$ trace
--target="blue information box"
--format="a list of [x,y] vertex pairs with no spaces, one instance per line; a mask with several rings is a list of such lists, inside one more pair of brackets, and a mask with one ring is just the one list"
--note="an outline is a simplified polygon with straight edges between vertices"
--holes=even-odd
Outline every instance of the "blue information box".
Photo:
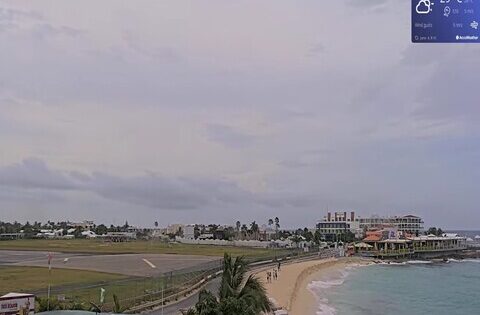
[[417,43],[479,43],[480,33],[480,0],[412,0],[412,42]]

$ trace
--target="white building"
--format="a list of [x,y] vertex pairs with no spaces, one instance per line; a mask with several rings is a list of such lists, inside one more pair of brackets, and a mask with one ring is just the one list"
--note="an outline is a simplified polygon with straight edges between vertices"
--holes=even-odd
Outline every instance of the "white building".
[[94,221],[90,220],[85,220],[81,222],[68,222],[68,224],[67,224],[69,227],[76,228],[88,229],[89,230],[94,228],[95,226]]
[[373,216],[365,218],[359,218],[360,228],[364,230],[369,230],[382,227],[388,225],[396,227],[399,231],[406,232],[413,234],[421,234],[424,230],[424,223],[422,218],[418,216],[412,215],[406,215],[404,216],[391,216],[387,217]]
[[317,228],[324,237],[329,240],[335,240],[348,231],[352,232],[356,238],[361,238],[365,231],[382,228],[388,226],[397,227],[398,231],[405,232],[412,234],[421,234],[424,229],[423,225],[424,223],[422,218],[414,215],[396,216],[381,217],[379,216],[362,217],[356,216],[355,212],[347,212],[328,212],[321,222],[317,223]]
[[184,226],[184,238],[187,239],[195,239],[195,225],[190,225],[192,224]]
[[14,315],[18,314],[23,315],[33,315],[35,311],[35,296],[31,294],[19,293],[9,293],[0,297],[0,314],[5,315]]
[[176,234],[184,230],[184,225],[182,224],[172,224],[167,227],[169,234]]
[[329,212],[327,214],[322,221],[317,223],[317,228],[322,236],[327,240],[339,240],[342,236],[348,232],[350,232],[355,235],[356,238],[361,238],[363,235],[363,231],[360,226],[359,220],[358,219],[353,211],[349,212],[343,211],[345,212],[337,212],[333,213]]
[[81,232],[81,235],[87,238],[96,238],[98,235],[92,231],[88,230],[89,231],[85,231]]

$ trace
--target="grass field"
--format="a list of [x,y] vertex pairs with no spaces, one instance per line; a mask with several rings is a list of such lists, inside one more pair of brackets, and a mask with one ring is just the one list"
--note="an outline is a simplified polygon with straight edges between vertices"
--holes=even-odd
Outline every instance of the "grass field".
[[62,286],[79,286],[125,279],[127,276],[120,275],[80,270],[58,269],[53,269],[49,275],[48,268],[36,267],[26,267],[0,266],[0,293],[16,292],[20,291],[25,292],[47,290],[49,282],[53,287]]
[[168,254],[202,255],[209,256],[222,256],[226,252],[236,256],[240,255],[251,256],[267,256],[273,254],[273,250],[248,248],[232,247],[205,245],[169,244],[157,241],[137,241],[117,243],[109,243],[101,240],[89,239],[59,240],[47,240],[43,239],[39,240],[24,239],[22,240],[0,241],[0,250],[23,250],[46,251],[52,251],[74,253],[120,254],[137,253]]
[[51,295],[54,300],[60,295],[65,296],[65,303],[78,302],[88,307],[89,302],[99,303],[100,295],[100,288],[105,289],[105,303],[112,305],[114,293],[118,296],[124,305],[131,306],[145,299],[159,298],[162,287],[166,287],[166,294],[186,288],[183,284],[193,281],[202,276],[202,272],[198,272],[170,277],[148,278],[130,278],[126,276],[106,273],[77,270],[62,269],[54,268],[49,272],[48,268],[33,267],[0,266],[0,296],[9,292],[19,292],[32,293],[39,297],[46,297],[49,283],[51,287]]

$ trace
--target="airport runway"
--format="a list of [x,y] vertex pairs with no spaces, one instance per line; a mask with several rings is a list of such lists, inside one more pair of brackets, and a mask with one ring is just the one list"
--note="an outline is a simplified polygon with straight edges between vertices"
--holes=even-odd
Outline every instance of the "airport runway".
[[[49,251],[22,251],[4,250],[0,250],[0,265],[11,264],[22,262],[39,261],[43,261],[47,265],[48,255]],[[64,259],[64,258],[77,256],[79,254],[71,254],[53,253],[57,259]]]
[[[192,271],[202,269],[204,265],[208,263],[215,264],[215,261],[219,261],[219,257],[188,255],[164,254],[124,254],[102,255],[92,255],[59,253],[53,253],[52,268],[58,268],[77,269],[122,274],[132,276],[148,277],[155,276],[174,271],[188,268]],[[33,266],[48,267],[47,258],[48,252],[22,251],[6,251],[0,250],[0,264],[4,264],[19,266]]]

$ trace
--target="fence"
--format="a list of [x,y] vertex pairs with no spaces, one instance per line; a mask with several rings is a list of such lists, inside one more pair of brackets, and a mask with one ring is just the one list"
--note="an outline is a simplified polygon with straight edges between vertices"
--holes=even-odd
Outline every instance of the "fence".
[[[51,302],[50,310],[61,308],[70,309],[90,309],[92,303],[101,306],[102,311],[112,311],[114,307],[113,294],[117,295],[122,309],[139,309],[138,305],[157,305],[174,301],[191,292],[196,285],[206,280],[223,269],[223,258],[191,267],[168,272],[155,277],[132,277],[121,280],[92,283],[85,285],[73,285],[51,286],[50,291]],[[245,256],[245,260],[252,266],[263,263],[306,256],[316,256],[319,252],[305,252],[301,249],[294,249],[286,250],[282,249],[254,256]],[[34,292],[38,297],[45,298],[47,294],[47,288]],[[104,303],[100,303],[101,288],[105,290],[105,298]]]

